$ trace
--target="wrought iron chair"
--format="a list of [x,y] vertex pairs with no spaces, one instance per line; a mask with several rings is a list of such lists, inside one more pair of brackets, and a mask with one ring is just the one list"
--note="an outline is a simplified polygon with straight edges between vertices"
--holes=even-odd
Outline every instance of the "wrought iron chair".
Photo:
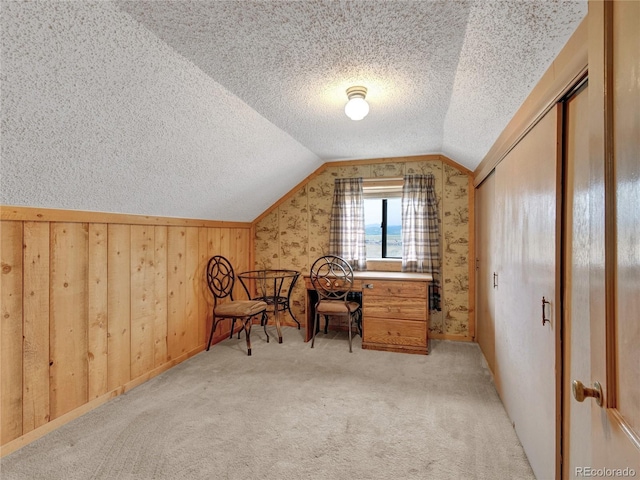
[[317,259],[311,267],[310,279],[314,288],[318,295],[318,301],[315,306],[313,334],[311,348],[314,347],[315,338],[318,328],[320,315],[329,316],[343,316],[348,318],[349,349],[352,353],[352,331],[354,322],[359,328],[360,304],[349,300],[348,296],[353,284],[353,271],[348,262],[339,256],[327,255]]
[[[236,319],[242,320],[244,329],[246,333],[246,340],[248,355],[251,355],[250,331],[253,317],[262,314],[266,311],[267,305],[264,301],[248,300],[233,300],[233,293],[236,277],[232,265],[225,257],[218,255],[212,257],[208,263],[206,273],[208,286],[214,298],[212,326],[207,347],[208,352],[216,328],[219,322],[225,319],[232,319],[230,338],[233,334]],[[223,302],[222,300],[228,297],[229,301]]]

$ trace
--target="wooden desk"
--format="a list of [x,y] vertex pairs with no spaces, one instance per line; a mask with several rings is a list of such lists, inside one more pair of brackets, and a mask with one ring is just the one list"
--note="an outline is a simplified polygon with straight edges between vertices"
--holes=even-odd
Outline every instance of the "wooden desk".
[[[428,354],[428,287],[432,279],[431,274],[391,272],[354,272],[354,286],[352,291],[362,291],[363,318],[362,322],[363,333],[362,348],[409,353]],[[309,276],[305,274],[306,300],[306,311],[307,317],[305,341],[310,341],[313,331],[314,307],[317,297]]]

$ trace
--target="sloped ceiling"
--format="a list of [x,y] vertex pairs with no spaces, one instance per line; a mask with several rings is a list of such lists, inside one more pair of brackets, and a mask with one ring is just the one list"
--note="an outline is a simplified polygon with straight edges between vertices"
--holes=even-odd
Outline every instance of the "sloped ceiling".
[[[351,1],[89,0],[80,2],[3,2],[0,18],[2,51],[0,204],[233,221],[251,222],[326,161],[441,153],[473,171],[588,11],[586,2],[553,0],[377,0]],[[345,117],[346,88],[357,84],[367,87],[371,112],[363,121],[355,122]]]
[[[144,1],[117,1],[119,6],[193,64],[325,161],[441,153],[473,171],[588,11],[586,1],[520,0],[462,0],[398,1],[380,0],[334,1]],[[343,114],[347,87],[364,84],[371,112],[363,121],[353,122]]]

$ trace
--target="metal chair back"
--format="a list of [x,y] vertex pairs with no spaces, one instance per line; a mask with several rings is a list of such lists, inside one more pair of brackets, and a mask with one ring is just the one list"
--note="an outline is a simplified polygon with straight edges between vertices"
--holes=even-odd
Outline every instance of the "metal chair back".
[[208,286],[214,297],[216,304],[219,299],[229,297],[233,302],[233,290],[236,278],[234,270],[229,260],[222,256],[217,255],[210,258],[207,267],[206,273]]
[[319,299],[336,300],[342,300],[346,301],[346,297],[353,286],[354,279],[353,270],[349,263],[341,257],[334,255],[326,255],[317,259],[312,266],[310,272],[310,278],[313,286],[319,296]]

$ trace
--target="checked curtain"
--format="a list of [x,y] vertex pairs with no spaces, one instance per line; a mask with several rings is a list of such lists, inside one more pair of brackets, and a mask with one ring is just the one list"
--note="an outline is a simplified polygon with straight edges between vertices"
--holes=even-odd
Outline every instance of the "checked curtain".
[[402,201],[402,240],[403,244],[402,267],[402,272],[414,272],[429,273],[433,275],[433,283],[430,289],[430,310],[440,310],[439,279],[440,263],[438,213],[437,200],[434,187],[435,179],[433,175],[428,175],[408,175],[404,177]]
[[363,178],[344,178],[335,180],[333,202],[331,214],[329,247],[330,254],[337,255],[346,260],[354,270],[366,270],[365,230],[364,219]]

